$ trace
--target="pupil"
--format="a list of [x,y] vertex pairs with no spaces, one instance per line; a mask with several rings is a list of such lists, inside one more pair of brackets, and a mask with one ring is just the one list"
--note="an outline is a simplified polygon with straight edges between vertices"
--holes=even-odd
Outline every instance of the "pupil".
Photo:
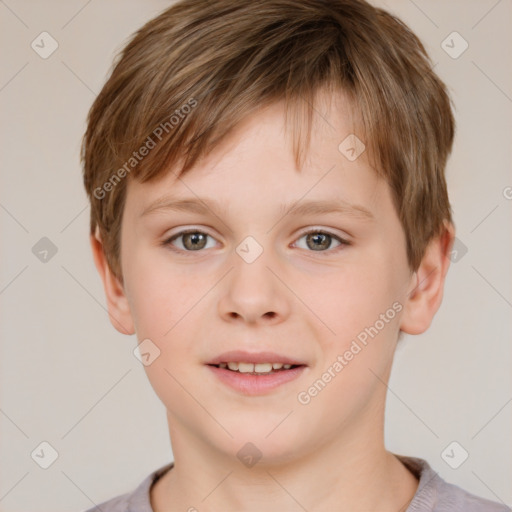
[[[204,247],[205,238],[207,238],[201,233],[196,233],[189,233],[185,235],[185,245],[190,249],[196,250],[196,249]],[[187,243],[187,241],[192,243]]]
[[[309,237],[314,240],[314,244],[312,246],[313,249],[316,250],[324,248],[328,248],[329,244],[328,235],[320,233],[316,233],[318,234],[309,235],[307,239],[311,239]],[[324,241],[322,245],[317,244],[316,242],[320,242]]]

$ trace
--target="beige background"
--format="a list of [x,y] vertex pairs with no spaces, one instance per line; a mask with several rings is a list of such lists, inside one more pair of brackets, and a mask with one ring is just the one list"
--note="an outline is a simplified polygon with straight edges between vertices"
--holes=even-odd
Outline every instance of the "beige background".
[[[88,109],[101,88],[114,55],[136,28],[170,4],[162,0],[42,1],[0,0],[2,63],[0,73],[1,143],[0,227],[2,239],[0,265],[0,330],[2,337],[0,360],[0,511],[79,511],[133,488],[149,473],[172,459],[164,412],[132,350],[138,341],[115,332],[107,317],[102,286],[93,264],[88,241],[88,205],[81,181],[79,146]],[[512,195],[511,154],[512,75],[510,64],[512,3],[508,0],[462,0],[446,2],[427,0],[391,0],[374,2],[398,14],[423,39],[441,77],[448,83],[456,105],[458,128],[454,152],[449,162],[448,179],[458,237],[468,250],[451,267],[447,281],[444,302],[430,330],[422,336],[408,337],[398,351],[389,387],[386,438],[388,448],[394,452],[426,458],[442,477],[479,495],[512,505],[512,460],[511,311],[512,307],[511,244]],[[440,454],[453,440],[469,451],[469,458],[457,469],[449,468]],[[48,31],[60,46],[48,59],[42,59],[30,46],[41,31]],[[458,59],[451,58],[440,45],[451,32],[458,31],[470,46]],[[58,451],[58,459],[47,469],[40,468],[30,455],[45,440]],[[58,252],[44,264],[31,251],[42,237],[50,238]]]

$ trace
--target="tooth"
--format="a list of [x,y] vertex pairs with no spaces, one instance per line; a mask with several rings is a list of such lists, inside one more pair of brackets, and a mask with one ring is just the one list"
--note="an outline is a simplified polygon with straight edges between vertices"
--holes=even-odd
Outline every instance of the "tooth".
[[292,368],[291,367],[291,365],[289,364],[284,364],[283,367],[285,370],[288,369]]
[[227,368],[227,364],[225,363],[221,363],[217,366],[219,366],[219,368]]
[[242,373],[250,373],[254,372],[254,364],[250,363],[245,363],[241,362],[239,363],[238,364],[238,371]]
[[276,370],[280,369],[284,366],[283,365],[282,363],[273,363],[272,366],[273,369]]
[[229,369],[234,371],[238,370],[239,366],[239,363],[235,362],[228,362],[227,365]]
[[267,373],[271,371],[272,371],[273,366],[269,363],[262,363],[258,364],[255,364],[254,367],[254,371],[258,373]]

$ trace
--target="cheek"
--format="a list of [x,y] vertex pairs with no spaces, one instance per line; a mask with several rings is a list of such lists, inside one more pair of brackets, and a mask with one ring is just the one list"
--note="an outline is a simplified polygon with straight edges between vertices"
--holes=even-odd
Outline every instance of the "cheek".
[[319,390],[326,383],[325,387],[314,401],[319,413],[331,403],[344,404],[343,408],[347,411],[358,409],[368,402],[373,393],[382,386],[376,375],[383,379],[392,361],[399,329],[399,320],[402,304],[397,300],[399,294],[395,289],[394,276],[387,270],[386,259],[377,261],[359,262],[333,273],[330,279],[323,280],[323,293],[316,291],[310,300],[316,304],[310,308],[318,312],[321,319],[329,328],[325,335],[318,338],[322,345],[319,363],[312,373],[311,384],[319,381]]
[[[305,302],[318,316],[329,329],[332,336],[326,336],[338,343],[343,343],[350,340],[367,327],[379,320],[380,316],[390,309],[398,298],[399,292],[395,292],[391,274],[384,269],[384,264],[363,265],[353,265],[338,269],[316,281],[300,292]],[[394,324],[395,310],[391,310],[388,320],[385,325]]]
[[386,388],[379,379],[385,380],[385,376],[392,362],[398,331],[401,304],[396,301],[389,278],[383,278],[382,269],[369,267],[366,272],[340,272],[335,279],[326,280],[324,284],[324,294],[316,293],[321,319],[334,332],[318,338],[321,348],[321,355],[308,380],[308,388],[301,389],[303,401],[297,400],[305,412],[304,422],[314,421],[314,417],[321,418],[325,428],[337,429],[340,423],[367,407],[373,407],[376,402],[375,397],[385,392]]
[[157,356],[144,369],[151,385],[157,395],[168,410],[178,411],[184,422],[191,420],[191,427],[204,421],[204,418],[197,418],[197,406],[186,391],[195,389],[197,376],[190,370],[190,366],[195,363],[191,350],[193,346],[192,342],[196,336],[193,320],[198,311],[197,304],[207,288],[207,282],[200,286],[191,277],[156,264],[144,264],[139,260],[137,275],[132,275],[131,286],[132,304],[132,314],[136,320],[139,343],[148,338],[154,345]]
[[154,336],[159,337],[163,335],[183,318],[187,313],[200,299],[208,289],[208,284],[195,273],[184,266],[179,268],[169,263],[169,258],[165,256],[165,249],[155,251],[153,248],[152,252],[134,254],[127,260],[126,264],[129,274],[130,287],[128,293],[128,298],[132,314],[140,330],[140,336],[149,337],[150,333]]

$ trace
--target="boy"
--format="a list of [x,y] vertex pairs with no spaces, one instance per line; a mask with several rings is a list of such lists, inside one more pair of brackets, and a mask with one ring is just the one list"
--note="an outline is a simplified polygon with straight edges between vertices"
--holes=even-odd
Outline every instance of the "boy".
[[175,461],[151,473],[136,490],[90,509],[113,512],[214,511],[505,511],[506,507],[472,495],[443,481],[424,460],[386,452],[383,440],[385,396],[395,348],[401,333],[424,333],[440,305],[454,232],[444,173],[454,134],[454,120],[445,86],[433,72],[423,45],[401,21],[361,0],[263,0],[251,2],[190,0],[177,3],[140,29],[121,54],[110,77],[90,111],[83,147],[84,183],[91,202],[91,243],[96,266],[104,284],[111,322],[121,333],[138,336],[138,353],[153,388],[165,406]]

